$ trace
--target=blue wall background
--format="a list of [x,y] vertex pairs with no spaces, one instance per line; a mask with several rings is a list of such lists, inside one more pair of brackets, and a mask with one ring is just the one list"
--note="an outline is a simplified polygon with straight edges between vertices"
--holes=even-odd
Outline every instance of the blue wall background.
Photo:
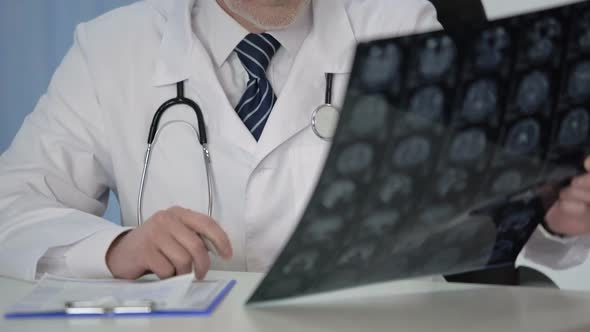
[[[135,0],[0,0],[0,154],[7,148],[20,127],[25,116],[33,110],[39,98],[46,90],[52,74],[72,43],[75,26],[80,22],[87,21],[111,9],[131,3]],[[119,222],[120,216],[118,205],[112,194],[108,210],[105,216],[115,222]]]

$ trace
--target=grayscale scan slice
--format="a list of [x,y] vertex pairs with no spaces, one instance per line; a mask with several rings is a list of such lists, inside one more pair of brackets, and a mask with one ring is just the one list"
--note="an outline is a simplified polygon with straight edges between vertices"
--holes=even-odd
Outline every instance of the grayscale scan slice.
[[590,123],[590,1],[488,23],[479,29],[464,29],[459,32],[436,32],[359,44],[339,125],[320,180],[297,228],[249,302],[258,302],[311,294],[377,282],[428,275],[456,273],[514,264],[517,256],[555,199],[557,192],[582,170],[583,159],[588,153]]

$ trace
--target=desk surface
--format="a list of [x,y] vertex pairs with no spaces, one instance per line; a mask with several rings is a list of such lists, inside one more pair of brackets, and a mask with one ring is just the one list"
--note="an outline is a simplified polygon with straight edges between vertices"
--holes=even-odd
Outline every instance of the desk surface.
[[[143,319],[145,318],[119,319],[44,320],[16,321],[0,320],[0,332],[19,331],[49,332],[58,331],[143,331],[170,331],[174,332],[191,331],[239,331],[243,332],[256,331],[420,331],[454,332],[469,331],[533,331],[590,332],[590,293],[576,293],[560,291],[555,289],[525,288],[482,287],[426,281],[408,281],[376,285],[283,303],[271,307],[257,308],[245,307],[243,304],[262,276],[258,274],[227,272],[210,272],[209,278],[237,279],[237,285],[211,317]],[[31,289],[32,284],[0,277],[0,310],[4,311],[8,306]]]

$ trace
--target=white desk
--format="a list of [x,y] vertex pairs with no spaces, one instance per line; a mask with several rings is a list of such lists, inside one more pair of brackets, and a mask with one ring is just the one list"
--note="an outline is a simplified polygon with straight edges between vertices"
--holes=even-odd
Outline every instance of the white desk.
[[[106,332],[129,331],[203,332],[216,331],[224,332],[235,331],[245,332],[254,331],[428,331],[446,332],[479,331],[501,332],[508,331],[535,331],[590,332],[590,293],[578,293],[564,292],[553,289],[538,289],[481,287],[421,281],[412,281],[384,284],[320,296],[267,308],[246,308],[243,304],[262,275],[249,273],[211,272],[209,278],[237,279],[237,284],[212,317],[142,319],[105,319],[9,321],[0,320],[0,332],[102,331]],[[4,311],[8,306],[31,289],[32,284],[13,280],[0,278],[0,310]]]

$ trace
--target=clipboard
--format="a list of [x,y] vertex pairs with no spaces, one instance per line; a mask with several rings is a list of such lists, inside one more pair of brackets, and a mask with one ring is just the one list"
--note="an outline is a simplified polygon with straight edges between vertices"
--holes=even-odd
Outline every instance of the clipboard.
[[[144,317],[211,316],[236,283],[235,280],[218,280],[202,282],[192,282],[192,276],[182,276],[162,281],[136,282],[84,280],[45,276],[33,290],[5,313],[4,318],[9,320],[18,319],[107,318]],[[43,298],[43,293],[49,294],[54,289],[56,284],[63,287],[61,295],[52,295],[56,297],[63,297],[69,294],[74,294],[79,287],[85,287],[92,290],[101,287],[106,290],[111,285],[114,291],[123,294],[131,294],[131,290],[125,293],[125,289],[137,288],[139,292],[155,294],[163,289],[168,289],[172,293],[180,294],[184,287],[188,287],[183,301],[168,305],[163,305],[160,301],[148,299],[118,299],[105,297],[96,299],[64,301],[61,308],[57,309],[54,304],[52,309],[47,310],[43,301],[60,301],[49,296]],[[206,290],[210,295],[204,296]],[[211,283],[215,283],[215,287],[211,287]],[[39,300],[39,304],[32,303]],[[210,288],[205,290],[205,286]]]

